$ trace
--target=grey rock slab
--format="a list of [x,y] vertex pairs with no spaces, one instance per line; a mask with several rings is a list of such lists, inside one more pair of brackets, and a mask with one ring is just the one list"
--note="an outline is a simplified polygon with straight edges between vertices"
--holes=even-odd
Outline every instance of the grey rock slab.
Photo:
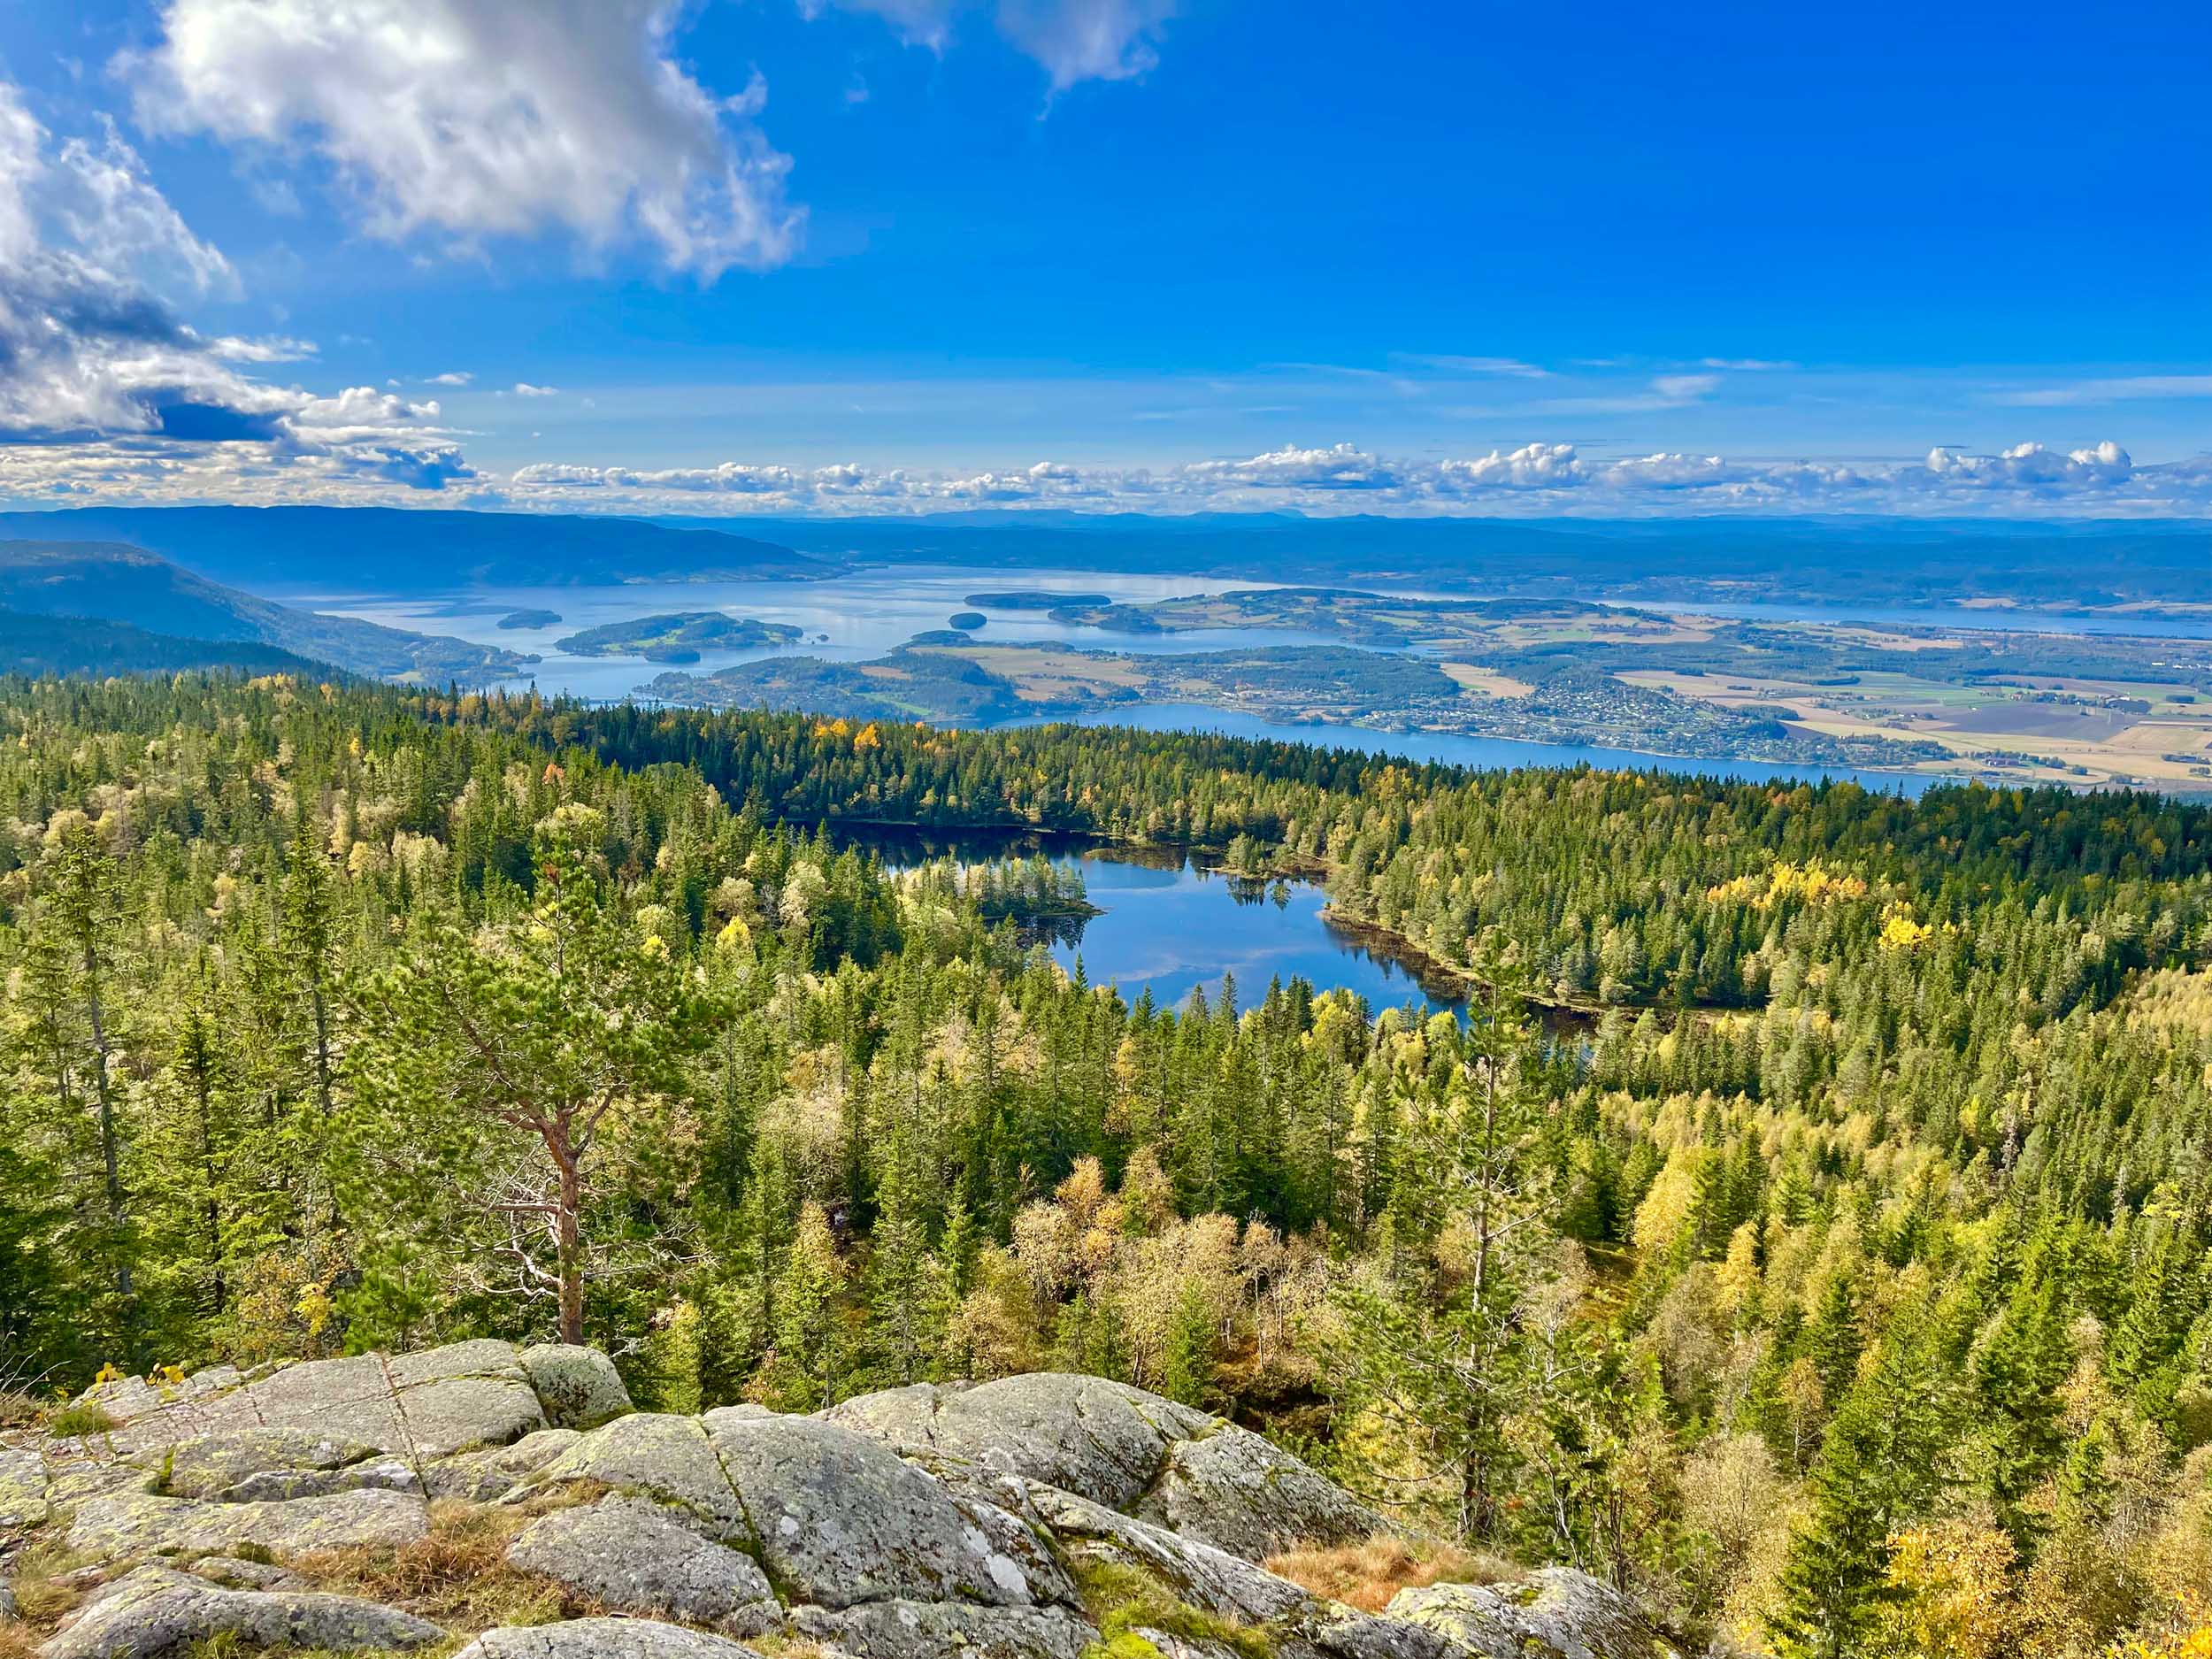
[[449,1378],[403,1387],[397,1394],[398,1413],[417,1458],[434,1458],[488,1446],[505,1445],[549,1425],[537,1394],[518,1375],[513,1378],[474,1376]]
[[[1013,1560],[1022,1569],[1033,1599],[1041,1602],[1060,1602],[1071,1606],[1079,1605],[1079,1591],[1039,1526],[1019,1512],[1026,1509],[1025,1494],[995,1494],[989,1499],[956,1490],[949,1494],[961,1514],[987,1539],[991,1549]],[[1003,1485],[1018,1485],[1013,1478],[1004,1478]]]
[[286,1502],[219,1503],[136,1494],[93,1498],[77,1508],[67,1539],[70,1548],[112,1559],[135,1555],[234,1553],[242,1545],[291,1554],[356,1545],[397,1545],[420,1539],[427,1531],[426,1507],[420,1498],[384,1490],[361,1490]]
[[35,1450],[0,1448],[0,1535],[42,1524],[49,1513],[48,1493],[49,1479],[44,1459]]
[[475,1339],[390,1357],[384,1362],[390,1386],[402,1389],[423,1383],[465,1377],[494,1377],[517,1382],[526,1381],[514,1344],[493,1339]]
[[275,1473],[329,1472],[376,1457],[380,1449],[364,1442],[334,1437],[311,1428],[294,1427],[266,1428],[256,1425],[193,1436],[157,1451],[138,1454],[132,1462],[151,1472],[166,1495],[192,1498],[218,1496],[254,1476]]
[[93,1497],[147,1490],[151,1479],[145,1468],[130,1462],[73,1458],[51,1464],[46,1498],[49,1512],[67,1511]]
[[1243,1428],[1225,1425],[1204,1437],[1179,1441],[1169,1448],[1165,1469],[1136,1509],[1141,1517],[1254,1562],[1302,1545],[1334,1546],[1360,1541],[1389,1529],[1386,1521],[1340,1486],[1266,1439]]
[[1244,1659],[1236,1649],[1225,1643],[1207,1639],[1175,1635],[1154,1626],[1131,1625],[1130,1629],[1133,1633],[1153,1647],[1164,1659]]
[[1331,1659],[1463,1659],[1460,1650],[1435,1628],[1363,1612],[1337,1603],[1320,1601],[1294,1624],[1294,1632],[1277,1644],[1280,1659],[1311,1659],[1314,1655],[1326,1655]]
[[260,1426],[263,1421],[249,1390],[240,1387],[228,1393],[180,1398],[143,1414],[131,1416],[111,1435],[100,1437],[100,1443],[125,1455],[157,1449],[190,1438]]
[[750,1536],[746,1512],[707,1432],[696,1417],[645,1413],[618,1417],[580,1436],[572,1447],[544,1466],[511,1496],[565,1481],[590,1479],[618,1489],[640,1491],[683,1512],[692,1525],[722,1542],[743,1541]]
[[459,1651],[454,1659],[763,1659],[757,1651],[729,1639],[652,1620],[614,1618],[586,1618],[534,1626],[498,1628],[483,1633]]
[[285,1569],[265,1563],[221,1555],[208,1555],[188,1563],[185,1571],[229,1589],[307,1589],[311,1587],[308,1581]]
[[916,1455],[934,1450],[934,1425],[941,1398],[957,1390],[959,1386],[918,1383],[855,1396],[816,1414],[821,1417],[874,1436],[905,1455]]
[[1089,1623],[1062,1609],[988,1607],[951,1602],[895,1600],[872,1602],[842,1609],[808,1606],[792,1609],[787,1625],[795,1634],[814,1640],[857,1659],[1079,1659],[1100,1634]]
[[576,1444],[583,1436],[572,1429],[542,1429],[528,1434],[511,1445],[488,1448],[426,1463],[421,1472],[425,1488],[432,1498],[460,1498],[486,1502],[494,1502]]
[[1036,1599],[1021,1562],[1003,1551],[959,1509],[946,1488],[875,1440],[832,1423],[794,1416],[730,1423],[711,1436],[713,1447],[743,1501],[768,1571],[786,1599],[839,1608],[877,1600],[965,1601],[1022,1606]]
[[1133,1507],[1162,1472],[1171,1442],[1210,1432],[1215,1418],[1130,1386],[1094,1378],[1053,1373],[1017,1375],[972,1387],[906,1388],[846,1402],[827,1416],[912,1455],[964,1460],[1035,1479],[1123,1510]]
[[1459,1654],[1486,1659],[1520,1659],[1529,1652],[1564,1659],[1679,1659],[1678,1650],[1646,1620],[1632,1601],[1604,1582],[1571,1569],[1548,1566],[1519,1579],[1492,1586],[1448,1584],[1402,1590],[1385,1610],[1386,1618],[1426,1627],[1443,1636]]
[[380,1355],[366,1355],[293,1364],[243,1388],[263,1424],[271,1426],[303,1428],[367,1443],[384,1454],[411,1455],[412,1446]]
[[424,1486],[415,1465],[405,1457],[379,1457],[331,1470],[266,1471],[250,1475],[214,1495],[222,1502],[278,1502],[328,1495],[345,1491],[372,1489],[420,1494]]
[[517,1356],[518,1365],[539,1398],[546,1421],[553,1426],[588,1429],[633,1411],[633,1405],[618,1373],[606,1356],[590,1348],[560,1344],[526,1347]]
[[1137,1568],[1158,1578],[1182,1601],[1202,1610],[1253,1623],[1266,1623],[1300,1614],[1314,1604],[1303,1588],[1240,1557],[1146,1522],[1129,1517],[1079,1495],[1037,1485],[1029,1493],[1035,1509],[1057,1536],[1064,1552],[1082,1559]]
[[701,1415],[700,1421],[710,1434],[719,1429],[741,1422],[757,1421],[773,1415],[766,1407],[757,1403],[746,1402],[709,1409]]
[[4,1578],[0,1578],[0,1620],[12,1620],[18,1617],[18,1605],[12,1583]]
[[693,1624],[718,1624],[735,1620],[755,1633],[771,1627],[779,1611],[768,1579],[753,1558],[700,1536],[658,1506],[643,1499],[612,1494],[590,1506],[556,1512],[534,1519],[510,1545],[507,1561],[519,1570],[540,1573],[608,1607],[626,1612],[659,1614]]
[[311,1593],[227,1589],[171,1570],[149,1566],[133,1573],[40,1649],[44,1659],[158,1659],[218,1635],[234,1634],[250,1645],[323,1651],[390,1650],[422,1647],[443,1639],[441,1628],[400,1610],[353,1598]]

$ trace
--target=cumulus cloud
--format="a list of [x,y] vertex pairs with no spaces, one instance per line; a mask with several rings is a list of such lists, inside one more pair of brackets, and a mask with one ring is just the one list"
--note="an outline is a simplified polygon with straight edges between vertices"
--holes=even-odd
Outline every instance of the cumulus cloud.
[[741,463],[657,471],[564,464],[525,466],[510,480],[509,500],[519,504],[699,510],[700,496],[765,512],[913,512],[968,505],[1050,506],[1166,511],[1293,509],[1309,511],[1665,513],[1669,511],[2119,512],[2202,511],[2212,505],[2212,461],[2140,468],[2114,442],[2060,453],[2030,442],[1989,456],[1939,449],[1922,462],[1855,465],[1816,461],[1737,463],[1721,456],[1663,452],[1611,458],[1585,457],[1571,443],[1534,443],[1464,458],[1411,459],[1382,457],[1349,443],[1198,460],[1164,469],[1083,467],[1055,463],[964,474],[845,465],[815,469]]
[[[1160,34],[1176,10],[1172,0],[997,0],[994,19],[1001,37],[1043,67],[1056,94],[1085,81],[1120,81],[1140,75],[1156,65]],[[948,45],[959,15],[971,9],[966,0],[801,0],[802,12],[815,16],[828,5],[881,18],[903,42],[941,52]]]
[[511,389],[515,396],[530,398],[549,397],[557,396],[560,388],[551,386],[534,384],[526,381],[518,381]]
[[175,301],[213,290],[234,291],[236,277],[220,252],[195,236],[148,177],[138,156],[109,127],[97,141],[54,139],[12,86],[0,82],[0,489],[12,495],[110,495],[188,477],[215,485],[288,468],[324,487],[351,479],[427,488],[473,476],[437,423],[438,411],[363,388],[330,398],[256,379],[238,367],[301,360],[314,354],[312,343],[284,337],[205,336],[182,319]]
[[446,372],[429,377],[426,383],[430,385],[456,388],[466,387],[475,379],[471,372]]
[[671,38],[680,8],[670,0],[166,0],[160,44],[117,65],[134,88],[138,119],[150,129],[259,146],[265,160],[302,147],[320,154],[350,190],[372,234],[397,242],[427,233],[464,249],[494,237],[571,232],[595,249],[642,239],[669,267],[710,281],[732,266],[772,267],[795,251],[802,217],[784,198],[788,159],[771,148],[755,122],[765,94],[758,80],[735,97],[710,91],[674,58]]
[[1141,74],[1157,65],[1156,42],[1160,29],[1172,13],[1171,0],[1001,0],[997,24],[1007,39],[1045,68],[1056,92],[1087,80],[1118,81]]

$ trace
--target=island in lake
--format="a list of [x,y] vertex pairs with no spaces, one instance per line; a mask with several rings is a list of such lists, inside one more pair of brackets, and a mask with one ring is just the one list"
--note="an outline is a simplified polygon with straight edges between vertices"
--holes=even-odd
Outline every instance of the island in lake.
[[741,649],[798,642],[803,631],[794,626],[729,616],[720,611],[649,615],[583,630],[556,641],[557,649],[579,656],[637,656],[649,661],[674,664],[697,662],[704,649]]
[[541,628],[558,625],[563,619],[561,614],[554,611],[526,608],[511,611],[498,620],[495,626],[502,629],[511,630]]
[[982,613],[975,611],[962,611],[954,613],[948,618],[948,626],[954,630],[971,633],[987,626],[988,618]]
[[1068,593],[1033,589],[970,593],[964,597],[966,605],[984,610],[1048,611],[1060,607],[1093,608],[1109,606],[1114,603],[1110,595],[1083,593]]

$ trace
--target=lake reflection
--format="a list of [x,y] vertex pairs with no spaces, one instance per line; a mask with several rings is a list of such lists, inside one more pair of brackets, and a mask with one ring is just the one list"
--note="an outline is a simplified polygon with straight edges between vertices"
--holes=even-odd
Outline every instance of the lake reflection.
[[[1291,880],[1255,882],[1233,877],[1179,855],[1110,849],[1078,849],[1063,845],[1045,853],[1056,866],[1080,872],[1090,903],[1103,912],[1079,924],[1054,924],[1048,944],[1054,959],[1072,973],[1079,966],[1092,984],[1112,984],[1132,1002],[1148,991],[1157,1003],[1180,1008],[1194,987],[1217,999],[1225,977],[1233,977],[1240,1007],[1258,1003],[1271,979],[1305,979],[1317,990],[1346,988],[1366,999],[1372,1011],[1409,1003],[1459,1012],[1464,1003],[1455,990],[1441,986],[1427,991],[1409,966],[1373,951],[1324,918],[1327,895],[1316,883]],[[1017,841],[937,842],[913,836],[864,838],[892,869],[910,867],[927,857],[950,856],[965,860],[1028,856],[1039,851],[1037,842]]]

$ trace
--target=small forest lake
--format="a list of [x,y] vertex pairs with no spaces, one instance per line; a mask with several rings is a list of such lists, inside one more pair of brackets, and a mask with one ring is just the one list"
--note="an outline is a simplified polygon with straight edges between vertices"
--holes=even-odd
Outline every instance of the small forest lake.
[[1459,987],[1422,974],[1383,948],[1325,917],[1327,896],[1319,884],[1300,879],[1249,880],[1178,855],[1099,847],[1046,846],[1027,838],[939,841],[917,835],[841,833],[856,844],[870,848],[894,871],[946,856],[963,862],[1043,856],[1060,872],[1079,874],[1096,915],[1037,925],[1036,935],[1062,967],[1098,985],[1112,984],[1131,1002],[1148,993],[1157,1005],[1180,1008],[1195,988],[1215,1002],[1226,977],[1233,979],[1240,1007],[1260,1002],[1271,980],[1306,979],[1317,991],[1343,989],[1362,996],[1373,1012],[1412,1004],[1458,1013],[1465,1004]]

